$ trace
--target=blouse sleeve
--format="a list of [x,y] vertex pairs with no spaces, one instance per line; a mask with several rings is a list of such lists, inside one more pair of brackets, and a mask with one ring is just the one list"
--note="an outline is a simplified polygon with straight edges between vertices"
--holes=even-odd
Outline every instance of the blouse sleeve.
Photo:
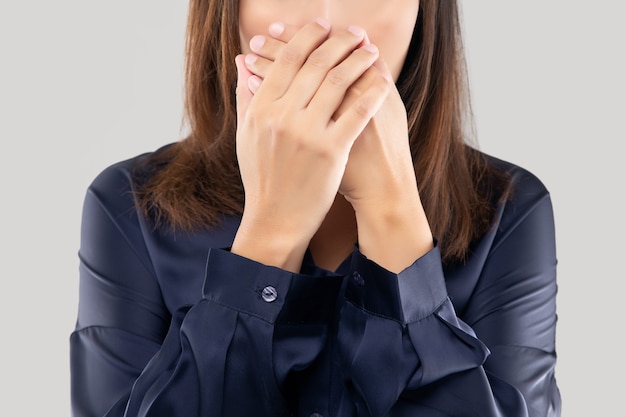
[[516,200],[511,201],[503,216],[500,229],[496,235],[476,289],[463,317],[492,352],[483,366],[488,373],[514,386],[523,396],[530,416],[560,416],[561,400],[554,373],[556,361],[555,337],[557,320],[556,305],[557,286],[556,275],[557,263],[552,202],[548,193],[542,186],[540,193],[529,191],[530,186],[536,179],[527,177],[520,181]]
[[[132,385],[148,361],[159,349],[170,321],[170,315],[163,303],[160,290],[146,249],[140,243],[136,216],[125,210],[127,200],[118,198],[110,199],[97,185],[90,187],[85,198],[81,230],[79,303],[77,326],[70,338],[72,413],[74,417],[101,417],[117,402],[123,403]],[[117,190],[120,176],[112,175]]]
[[481,416],[559,416],[560,400],[553,373],[555,362],[554,344],[556,295],[554,236],[551,204],[547,195],[541,195],[526,207],[516,207],[514,221],[499,230],[465,316],[470,325],[459,319],[447,294],[439,251],[437,247],[396,276],[357,252],[353,258],[352,271],[340,320],[339,343],[342,354],[343,372],[351,386],[352,395],[359,408],[367,415],[414,416],[470,415]]

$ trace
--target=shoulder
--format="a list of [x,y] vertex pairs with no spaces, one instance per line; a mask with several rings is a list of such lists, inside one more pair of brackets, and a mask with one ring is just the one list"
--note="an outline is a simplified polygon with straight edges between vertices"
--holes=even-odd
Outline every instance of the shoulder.
[[149,176],[151,170],[147,169],[147,162],[159,155],[173,144],[168,144],[154,151],[146,152],[112,164],[105,168],[96,176],[87,189],[87,196],[92,195],[98,199],[101,203],[107,207],[112,208],[118,207],[128,211],[129,205],[134,205],[134,197],[137,184],[146,180]]
[[96,239],[102,240],[108,238],[112,241],[122,236],[126,241],[137,241],[142,240],[143,232],[146,228],[145,220],[138,210],[137,201],[136,184],[142,180],[137,178],[145,174],[145,163],[171,145],[167,145],[157,150],[144,153],[113,164],[105,168],[96,176],[88,187],[85,194],[82,209],[81,238],[83,245]]
[[[148,152],[113,164],[102,170],[91,183],[86,191],[83,204],[80,232],[80,246],[79,251],[81,288],[86,288],[81,293],[81,310],[78,328],[100,326],[124,329],[136,334],[159,340],[163,337],[161,318],[167,317],[167,311],[163,304],[163,294],[160,287],[158,271],[155,266],[148,237],[152,231],[137,209],[133,173],[155,152]],[[137,316],[129,322],[119,319],[126,313]],[[136,328],[137,323],[144,325],[142,329]]]
[[[80,256],[82,262],[99,271],[100,275],[111,277],[124,274],[116,270],[117,265],[143,265],[143,269],[152,271],[151,261],[145,243],[145,236],[149,228],[137,209],[134,174],[151,156],[159,152],[161,148],[157,151],[144,153],[108,166],[99,173],[87,188],[83,201],[80,240]],[[135,263],[138,258],[139,264]]]
[[513,205],[519,209],[523,206],[530,205],[540,200],[549,199],[550,194],[544,183],[533,173],[523,167],[487,154],[483,154],[487,163],[494,171],[503,173],[507,178],[507,183],[502,195],[496,196],[506,198],[497,198],[503,202],[507,202]]
[[554,220],[552,203],[550,193],[545,185],[535,174],[520,166],[486,154],[488,164],[495,170],[504,173],[508,178],[508,183],[505,193],[501,195],[497,204],[495,222],[496,232],[494,245],[498,246],[501,241],[515,235],[525,234],[529,239],[533,236],[537,238],[550,236],[551,241],[554,237]]

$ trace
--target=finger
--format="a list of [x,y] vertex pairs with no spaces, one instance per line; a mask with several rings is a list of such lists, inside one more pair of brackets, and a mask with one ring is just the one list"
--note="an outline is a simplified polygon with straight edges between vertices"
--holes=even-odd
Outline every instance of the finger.
[[[302,108],[307,106],[325,79],[329,79],[337,89],[337,94],[343,94],[354,80],[363,73],[368,66],[372,64],[378,53],[376,49],[374,59],[366,53],[359,53],[351,56],[355,49],[364,39],[365,31],[359,27],[351,26],[347,30],[341,31],[330,37],[314,51],[310,55],[294,79],[287,100],[294,106]],[[346,65],[340,65],[345,60],[349,60]],[[350,56],[354,59],[346,59]]]
[[253,95],[257,92],[260,87],[262,83],[262,79],[259,77],[253,74],[248,78],[248,82],[247,82],[249,90]]
[[[392,78],[388,70],[388,68],[384,60],[380,56],[376,61],[358,80],[353,83],[348,91],[345,95],[341,103],[331,118],[335,120],[343,114],[349,106],[351,106],[359,95],[368,88],[368,87],[375,79],[377,77],[381,75],[387,78],[392,83]],[[324,97],[321,94],[320,97]]]
[[[245,64],[249,71],[263,79],[268,71],[270,66],[280,51],[286,44],[284,41],[261,35],[255,35],[249,42],[250,49],[255,53],[247,54],[245,58]],[[364,32],[364,39],[356,47],[360,47],[370,43],[368,36]],[[285,26],[287,31],[295,33],[297,30],[297,26]],[[289,35],[284,37],[291,39],[293,35]],[[281,25],[283,23],[275,23]],[[272,25],[269,26],[271,30]]]
[[268,31],[272,38],[283,42],[284,43],[288,43],[295,35],[300,29],[300,27],[293,25],[286,24],[282,22],[275,22],[269,25]]
[[348,108],[353,105],[356,100],[361,94],[368,89],[380,74],[379,70],[373,66],[370,66],[361,77],[352,84],[335,112],[330,119],[337,121],[340,116],[345,113]]
[[280,40],[273,39],[272,37],[263,35],[255,35],[250,39],[249,44],[250,50],[259,56],[263,57],[272,61],[274,61],[286,43]]
[[[284,42],[276,40],[260,35],[255,35],[250,42],[250,46],[254,53],[246,54],[245,57],[245,64],[248,70],[262,79],[266,76],[272,63],[274,60],[276,55],[285,44]],[[370,43],[366,33],[365,38],[356,46],[361,47]],[[379,65],[379,69],[382,71],[383,67]]]
[[249,42],[250,50],[258,55],[268,59],[274,61],[285,44],[289,42],[298,31],[300,28],[293,25],[288,25],[281,22],[275,22],[270,24],[268,30],[269,36],[263,35],[256,35],[251,38]]
[[260,88],[259,93],[263,90],[267,91],[267,98],[272,99],[277,99],[283,96],[289,87],[294,78],[308,57],[328,36],[330,29],[329,22],[319,19],[314,22],[307,24],[299,31],[294,35],[290,42],[285,45],[277,56],[275,61]]
[[[366,64],[356,68],[356,72],[352,71],[349,78],[347,78],[343,67],[351,65],[350,64],[340,64],[342,68],[336,68],[331,70],[331,74],[328,74],[326,78],[333,81],[330,83],[333,87],[337,86],[342,87],[342,81],[349,85],[357,81],[358,75],[363,73],[370,66],[375,66],[379,69],[381,73],[384,71],[385,67],[379,64],[377,65],[378,61],[372,62],[378,54],[377,48],[371,44],[363,48],[366,52]],[[244,61],[247,69],[257,78],[250,78],[248,84],[254,94],[258,89],[262,80],[268,72],[273,62],[267,59],[260,57],[255,54],[247,54]],[[340,91],[338,95],[332,95],[338,97],[339,101],[335,100],[320,100],[324,103],[321,108],[336,108],[339,104],[344,91]],[[337,91],[334,87],[334,91]]]
[[263,79],[266,75],[271,67],[273,62],[265,58],[257,56],[256,54],[247,54],[244,61],[247,69],[253,74]]
[[347,141],[349,147],[365,128],[371,119],[380,108],[386,99],[391,89],[391,82],[389,78],[382,74],[378,74],[375,78],[370,86],[361,94],[356,99],[336,121],[333,126],[334,136],[340,140]]
[[249,79],[253,74],[245,67],[243,55],[238,55],[235,60],[238,73],[236,92],[237,119],[240,123],[244,118],[253,95],[248,85]]
[[386,74],[387,76],[391,78],[391,74],[388,66],[384,58],[380,57],[379,58],[379,59],[375,62],[373,66],[379,70],[382,74]]
[[[277,37],[261,35],[256,35],[252,37],[249,43],[250,50],[258,56],[274,61],[286,43],[290,41],[298,30],[299,28],[293,25],[287,25],[280,22],[276,22],[270,25],[269,30],[270,34],[275,33]],[[371,43],[366,33],[364,39],[359,43],[358,47]]]
[[[326,120],[330,119],[343,104],[350,91],[365,91],[367,87],[372,83],[372,78],[381,73],[377,69],[370,70],[377,59],[379,55],[378,48],[374,44],[369,44],[361,47],[352,52],[349,57],[327,73],[325,78],[308,105],[309,110],[319,112],[321,118]],[[372,74],[369,77],[365,74]],[[355,84],[359,87],[355,89]]]

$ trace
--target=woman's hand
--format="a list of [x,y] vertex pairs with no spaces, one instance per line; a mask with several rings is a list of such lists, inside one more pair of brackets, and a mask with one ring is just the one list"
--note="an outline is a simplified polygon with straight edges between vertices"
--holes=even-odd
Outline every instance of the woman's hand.
[[[432,235],[420,201],[409,145],[406,111],[397,89],[393,88],[381,107],[372,118],[352,146],[339,190],[352,205],[357,216],[360,249],[365,255],[391,270],[398,272],[433,247]],[[256,78],[250,86],[252,93],[256,91],[272,68],[277,56],[298,30],[283,25],[281,30],[281,25],[273,25],[270,29],[271,37],[258,36],[251,39],[251,45],[254,55],[246,60],[247,69],[254,73]],[[347,90],[344,99],[332,118],[340,118],[346,110],[355,104],[355,100],[379,78],[389,73],[383,60],[379,59],[360,76]],[[376,51],[365,34],[360,47]]]
[[[388,76],[373,77],[363,89],[353,94],[353,101],[348,105],[343,104],[347,89],[369,69],[378,57],[378,51],[370,47],[359,47],[364,41],[364,31],[345,31],[329,36],[329,25],[323,20],[306,25],[296,32],[274,57],[272,65],[263,75],[263,82],[249,70],[255,65],[248,59],[245,65],[243,56],[237,56],[238,79],[237,96],[237,155],[245,192],[245,206],[241,224],[231,250],[235,253],[268,264],[294,271],[299,270],[302,257],[311,238],[316,232],[333,202],[342,180],[352,145],[387,97],[391,86]],[[341,106],[342,112],[338,117],[333,117]]]

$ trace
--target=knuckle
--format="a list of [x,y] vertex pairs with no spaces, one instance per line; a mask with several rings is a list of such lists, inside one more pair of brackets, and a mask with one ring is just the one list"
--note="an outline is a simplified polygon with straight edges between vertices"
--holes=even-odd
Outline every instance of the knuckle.
[[373,106],[371,102],[367,100],[363,99],[359,99],[354,105],[354,111],[357,116],[363,118],[370,118],[373,112]]
[[285,122],[284,117],[278,116],[279,117],[265,118],[268,129],[272,132],[272,134],[279,137],[283,136],[288,133],[288,128]]
[[361,83],[357,83],[353,85],[352,85],[350,89],[349,90],[349,94],[354,97],[360,97],[365,91],[362,86]]
[[290,45],[286,45],[284,48],[280,57],[281,62],[285,64],[291,65],[296,64],[300,62],[302,58],[302,54]]
[[335,68],[328,73],[327,78],[328,82],[333,85],[336,86],[344,86],[346,85],[348,81],[348,77],[346,76],[345,72],[337,68]]
[[308,64],[315,68],[322,69],[326,68],[328,65],[328,60],[326,56],[322,51],[316,50],[311,54],[307,60]]
[[267,109],[262,119],[266,125],[267,129],[276,137],[282,137],[289,136],[292,131],[293,120],[293,116],[288,109],[275,109]]

